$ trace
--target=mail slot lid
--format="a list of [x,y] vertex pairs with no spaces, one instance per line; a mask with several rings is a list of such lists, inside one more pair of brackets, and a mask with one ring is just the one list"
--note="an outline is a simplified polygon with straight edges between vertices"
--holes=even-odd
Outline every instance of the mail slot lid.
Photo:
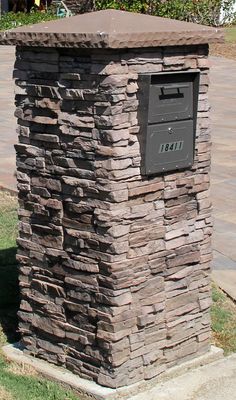
[[194,122],[190,120],[185,121],[152,125],[148,126],[147,134],[146,149],[145,166],[146,174],[151,174],[159,172],[163,172],[182,168],[189,167],[193,164],[194,154]]
[[188,74],[178,75],[177,73],[172,75],[165,75],[159,77],[153,76],[151,81],[149,97],[148,123],[160,123],[170,121],[175,121],[193,118],[193,81]]

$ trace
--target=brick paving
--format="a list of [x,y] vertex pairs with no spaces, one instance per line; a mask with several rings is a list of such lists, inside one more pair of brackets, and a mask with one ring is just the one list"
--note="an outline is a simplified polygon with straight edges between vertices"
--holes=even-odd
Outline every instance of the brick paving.
[[212,154],[212,175],[211,188],[215,221],[214,226],[213,246],[214,250],[214,267],[213,278],[230,296],[236,300],[236,134],[236,114],[235,110],[236,98],[236,61],[226,59],[222,58],[212,57],[212,64],[210,97],[212,106],[212,120],[213,124],[212,137],[213,141]]
[[11,189],[15,189],[16,181],[14,176],[15,170],[15,153],[13,145],[17,142],[16,127],[16,121],[14,115],[14,83],[12,79],[12,75],[14,59],[15,48],[8,46],[0,46],[0,187],[2,186]]

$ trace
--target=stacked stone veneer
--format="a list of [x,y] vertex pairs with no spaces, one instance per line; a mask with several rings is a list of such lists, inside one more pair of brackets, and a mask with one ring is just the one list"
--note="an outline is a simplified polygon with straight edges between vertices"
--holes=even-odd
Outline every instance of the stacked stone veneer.
[[[210,327],[209,309],[210,295],[209,262],[211,258],[212,221],[209,194],[210,143],[209,138],[208,72],[207,45],[118,51],[66,49],[18,48],[15,69],[19,144],[16,145],[19,198],[19,241],[20,284],[22,297],[19,315],[22,340],[27,352],[73,371],[81,376],[111,387],[121,386],[157,376],[166,369],[205,352],[209,349]],[[140,174],[140,132],[138,118],[138,73],[196,69],[201,69],[195,161],[191,169],[147,177]]]

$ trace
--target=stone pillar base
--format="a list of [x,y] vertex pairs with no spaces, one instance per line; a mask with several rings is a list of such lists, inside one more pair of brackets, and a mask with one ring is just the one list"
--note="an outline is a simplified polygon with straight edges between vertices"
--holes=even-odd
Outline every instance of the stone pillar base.
[[39,374],[51,380],[56,381],[64,386],[66,386],[77,392],[79,395],[83,396],[83,400],[91,399],[98,400],[119,400],[117,399],[127,400],[140,392],[144,394],[144,399],[146,398],[144,392],[156,386],[156,385],[182,375],[187,372],[198,367],[209,364],[223,358],[223,350],[215,346],[211,346],[210,350],[205,354],[174,367],[171,368],[161,374],[158,378],[154,378],[148,381],[143,380],[137,383],[117,389],[113,389],[102,386],[96,383],[82,378],[62,368],[53,365],[47,362],[25,354],[18,344],[3,346],[2,351],[8,360],[33,367]]

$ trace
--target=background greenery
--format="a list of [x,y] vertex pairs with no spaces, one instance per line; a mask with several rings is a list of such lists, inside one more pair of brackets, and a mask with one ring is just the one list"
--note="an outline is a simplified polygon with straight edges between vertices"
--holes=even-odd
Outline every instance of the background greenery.
[[27,14],[22,12],[16,13],[11,12],[3,14],[1,17],[0,22],[0,30],[7,30],[15,28],[19,26],[21,26],[38,23],[50,20],[57,19],[56,13],[52,12],[54,11],[49,11],[45,13],[34,11],[30,12],[32,13]]
[[[219,19],[221,6],[223,8],[225,15],[225,22],[234,20],[233,15],[233,7],[235,0],[100,0],[92,1],[93,5],[84,0],[80,0],[79,12],[92,10],[99,10],[111,8],[134,12],[149,14],[157,16],[170,18],[203,24],[215,26],[219,25],[220,21]],[[20,13],[9,13],[3,14],[0,20],[0,30],[6,30],[14,28],[18,26],[32,24],[59,18],[57,17],[55,9],[50,9],[45,13],[33,10],[30,14]]]
[[199,23],[209,25],[219,25],[219,16],[221,7],[223,8],[225,15],[225,20],[232,19],[234,0],[161,0],[97,0],[95,3],[98,10],[110,8],[119,9],[130,11],[150,14],[158,16]]

